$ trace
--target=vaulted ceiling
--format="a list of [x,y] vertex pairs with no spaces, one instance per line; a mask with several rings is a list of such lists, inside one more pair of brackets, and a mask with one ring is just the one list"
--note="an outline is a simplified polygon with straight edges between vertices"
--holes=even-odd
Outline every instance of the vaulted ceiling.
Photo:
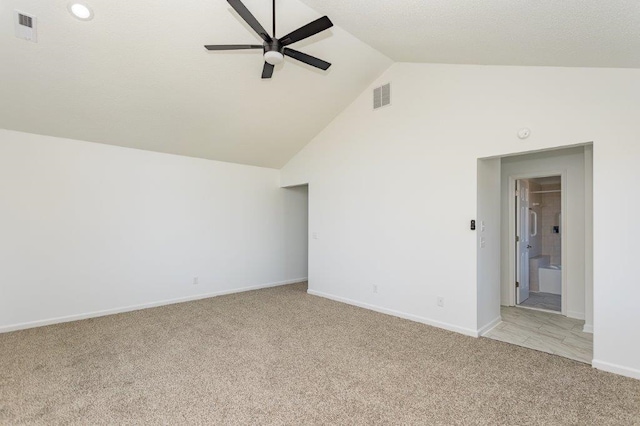
[[[225,161],[279,168],[316,135],[374,79],[392,63],[389,59],[337,26],[291,47],[333,63],[327,73],[290,59],[277,66],[272,80],[261,80],[263,62],[261,51],[207,52],[204,44],[261,44],[261,40],[240,18],[225,0],[85,0],[94,12],[94,19],[86,22],[75,19],[67,10],[69,0],[2,0],[0,12],[0,127],[15,130]],[[277,32],[283,35],[322,16],[297,0],[278,0]],[[38,43],[15,39],[12,18],[13,9],[38,17]],[[266,28],[271,29],[271,0],[246,0],[245,4]]]
[[[277,67],[272,80],[261,80],[263,60],[260,51],[206,52],[204,44],[261,44],[260,40],[224,0],[82,0],[94,9],[94,19],[86,22],[73,18],[66,9],[70,0],[0,0],[0,127],[9,129],[211,159],[280,168],[394,61],[507,65],[613,67],[640,67],[640,2],[636,0],[551,0],[529,1],[503,0],[278,0],[278,35],[283,35],[323,15],[329,15],[336,27],[292,46],[334,64],[327,73],[289,59]],[[13,10],[36,15],[38,22],[38,44],[18,39],[13,34]],[[271,0],[243,0],[264,27],[271,29]]]
[[602,67],[640,68],[640,1],[635,0],[351,0],[301,0],[321,13],[329,14],[335,23],[396,61],[496,65]]

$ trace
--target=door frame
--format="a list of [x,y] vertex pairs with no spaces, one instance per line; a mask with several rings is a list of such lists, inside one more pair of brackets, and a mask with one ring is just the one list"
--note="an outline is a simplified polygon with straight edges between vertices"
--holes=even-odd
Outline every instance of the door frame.
[[517,258],[515,239],[516,241],[516,198],[515,193],[516,181],[520,179],[530,179],[553,176],[561,176],[561,241],[561,256],[562,260],[561,279],[561,314],[566,316],[567,308],[567,299],[569,295],[567,291],[567,269],[565,263],[567,258],[566,253],[566,234],[569,230],[568,227],[566,211],[567,206],[566,187],[567,172],[565,168],[564,170],[544,170],[539,172],[513,175],[510,175],[508,179],[509,203],[509,240],[510,242],[508,251],[509,257],[509,296],[510,306],[517,306],[516,291],[515,285],[516,279],[516,256]]
[[[531,224],[530,212],[532,207],[530,202],[531,194],[529,180],[525,179],[520,179],[516,181],[516,189],[518,196],[515,200],[516,207],[515,212],[516,225],[515,230],[516,240],[515,245],[516,259],[515,264],[516,276],[516,280],[520,285],[516,286],[515,293],[516,296],[515,303],[520,304],[530,296],[530,272]],[[526,298],[522,299],[523,288],[526,287]],[[522,259],[526,251],[527,264],[523,263]],[[526,214],[522,214],[525,203],[527,207]],[[525,270],[528,276],[524,278],[523,274]],[[522,223],[523,219],[528,225],[527,227]],[[526,249],[523,248],[526,242]],[[523,184],[526,180],[526,185]]]

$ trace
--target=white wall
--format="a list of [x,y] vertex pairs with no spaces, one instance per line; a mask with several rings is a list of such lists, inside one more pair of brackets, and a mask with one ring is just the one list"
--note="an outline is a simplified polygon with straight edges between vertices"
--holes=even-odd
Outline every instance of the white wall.
[[585,290],[586,286],[585,267],[585,248],[587,232],[585,225],[585,147],[579,147],[570,149],[548,151],[539,153],[502,158],[501,185],[502,222],[501,229],[502,252],[501,293],[501,305],[513,306],[513,293],[512,278],[509,273],[509,265],[516,262],[510,242],[510,228],[509,213],[510,209],[509,178],[518,176],[537,177],[556,175],[561,173],[565,175],[566,183],[562,195],[567,198],[562,207],[567,209],[561,213],[566,226],[562,228],[561,236],[563,244],[562,263],[563,275],[566,280],[566,293],[562,295],[566,304],[566,315],[573,318],[585,319]]
[[[310,291],[473,334],[479,329],[477,310],[476,234],[468,230],[469,220],[477,217],[477,159],[584,143],[593,141],[594,263],[594,366],[640,377],[640,339],[628,338],[640,325],[640,288],[636,266],[639,255],[640,222],[634,219],[640,201],[629,195],[640,178],[640,121],[636,119],[640,104],[640,70],[405,64],[394,64],[308,145],[282,169],[282,186],[310,183],[310,231],[318,233],[319,240],[310,240]],[[390,81],[392,85],[392,105],[374,112],[371,108],[371,88]],[[515,137],[519,128],[531,127],[532,137],[523,141]],[[446,297],[444,309],[436,306],[436,296]],[[378,294],[371,292],[373,283],[378,284]]]
[[[280,188],[278,170],[239,165],[0,130],[0,331],[4,331],[169,301],[195,298],[302,279],[306,277],[306,254],[290,255],[306,252],[306,226],[291,226],[290,217],[306,220],[306,196]],[[199,285],[193,285],[193,277],[199,277]]]
[[501,158],[478,160],[477,229],[477,296],[477,325],[478,333],[483,334],[501,321],[500,304],[500,286],[501,262],[501,221],[504,217],[501,211]]
[[593,146],[588,144],[585,148],[585,228],[586,232],[585,241],[585,319],[584,332],[593,333]]

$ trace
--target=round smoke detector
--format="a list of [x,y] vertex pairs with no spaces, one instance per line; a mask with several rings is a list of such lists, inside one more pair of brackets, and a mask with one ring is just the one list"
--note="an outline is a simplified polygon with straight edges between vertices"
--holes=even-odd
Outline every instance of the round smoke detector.
[[525,139],[529,137],[531,133],[531,130],[528,128],[523,128],[518,131],[518,137],[521,139]]

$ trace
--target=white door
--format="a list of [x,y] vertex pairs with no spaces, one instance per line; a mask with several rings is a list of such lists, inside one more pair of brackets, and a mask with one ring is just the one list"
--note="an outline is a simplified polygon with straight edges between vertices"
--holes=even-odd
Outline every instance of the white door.
[[529,298],[529,249],[531,249],[530,240],[529,185],[527,180],[518,180],[516,183],[516,204],[517,208],[516,221],[516,246],[517,258],[516,289],[517,305]]

